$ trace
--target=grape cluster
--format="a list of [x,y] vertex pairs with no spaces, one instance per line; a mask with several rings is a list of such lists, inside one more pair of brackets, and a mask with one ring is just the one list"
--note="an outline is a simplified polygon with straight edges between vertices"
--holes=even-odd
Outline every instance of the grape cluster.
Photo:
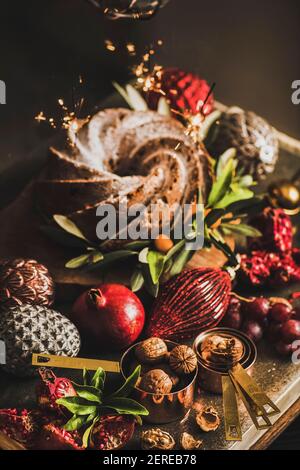
[[297,348],[295,341],[300,339],[300,306],[294,305],[286,299],[282,298],[267,298],[261,297],[249,299],[249,301],[240,300],[236,297],[232,297],[228,310],[222,322],[222,326],[236,329],[242,331],[256,343],[260,342],[264,336],[270,343],[274,344],[276,351],[282,356],[290,356]]

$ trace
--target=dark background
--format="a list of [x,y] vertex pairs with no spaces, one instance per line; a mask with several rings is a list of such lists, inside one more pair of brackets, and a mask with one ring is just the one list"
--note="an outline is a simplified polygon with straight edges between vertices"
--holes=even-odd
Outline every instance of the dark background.
[[[104,19],[98,11],[83,0],[30,0],[14,2],[10,0],[2,0],[0,7],[0,79],[5,81],[7,86],[7,104],[0,106],[0,188],[2,201],[6,196],[3,189],[9,184],[18,187],[34,170],[27,156],[43,142],[52,136],[54,131],[44,124],[37,124],[33,117],[42,110],[49,116],[57,116],[57,99],[63,97],[72,108],[72,96],[80,74],[85,80],[81,91],[75,91],[75,99],[82,95],[86,98],[83,113],[90,113],[94,106],[112,91],[111,80],[122,82],[129,78],[130,68],[138,59],[129,57],[124,46],[128,41],[136,44],[138,52],[142,53],[147,45],[161,38],[165,42],[154,58],[158,63],[168,66],[174,65],[201,74],[210,82],[217,82],[216,95],[219,100],[227,104],[235,104],[252,109],[269,119],[273,125],[295,137],[300,138],[300,107],[291,103],[291,83],[300,77],[300,0],[209,0],[174,0],[153,19],[147,22],[111,21]],[[274,449],[300,449],[300,422],[298,421],[273,445]],[[118,54],[112,54],[104,48],[104,39],[110,39],[118,45]]]

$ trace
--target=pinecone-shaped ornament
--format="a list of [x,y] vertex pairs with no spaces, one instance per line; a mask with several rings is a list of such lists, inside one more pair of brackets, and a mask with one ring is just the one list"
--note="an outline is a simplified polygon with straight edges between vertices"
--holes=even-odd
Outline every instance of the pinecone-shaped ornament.
[[60,313],[48,308],[41,306],[28,304],[6,309],[0,314],[0,339],[5,342],[6,350],[6,363],[2,366],[3,370],[18,376],[29,376],[34,375],[36,369],[31,366],[32,357],[32,353],[43,353],[55,355],[69,356],[73,357],[78,355],[81,344],[79,332],[73,323]]
[[214,98],[212,93],[207,100],[210,91],[210,87],[206,81],[198,76],[181,70],[177,68],[168,68],[160,70],[154,72],[155,89],[145,92],[145,98],[150,109],[157,110],[159,100],[163,95],[169,101],[171,109],[173,109],[180,112],[187,111],[192,114],[196,114],[201,110],[203,116],[206,116],[214,110]]
[[17,259],[13,260],[5,260],[0,262],[0,309],[26,304],[34,304],[46,306],[52,306],[54,299],[54,282],[47,268],[43,265],[34,260],[24,259]]
[[268,174],[273,173],[279,154],[279,145],[276,133],[270,124],[264,119],[252,112],[243,110],[239,108],[234,107],[223,113],[222,114],[215,129],[213,141],[208,146],[211,153],[217,158],[229,148],[235,148],[237,151],[237,157],[239,161],[239,168],[246,174],[250,174],[257,180],[263,179]]

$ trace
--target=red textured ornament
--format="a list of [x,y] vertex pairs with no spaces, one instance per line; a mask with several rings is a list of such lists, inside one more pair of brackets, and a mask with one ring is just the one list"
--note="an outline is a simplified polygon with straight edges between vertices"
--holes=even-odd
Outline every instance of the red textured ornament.
[[195,337],[196,334],[208,328],[217,326],[224,316],[229,305],[231,288],[231,281],[229,273],[220,269],[206,268],[201,268],[182,272],[179,276],[173,278],[164,285],[160,295],[154,305],[146,332],[148,337],[154,336],[172,340],[183,340]]
[[262,233],[262,237],[250,239],[249,246],[250,250],[276,252],[281,253],[286,255],[291,252],[293,243],[293,228],[291,218],[281,209],[275,209],[271,207],[266,207],[262,213],[250,221],[251,225],[256,228]]
[[[200,110],[204,116],[209,115],[214,109],[214,98],[212,93],[207,100],[210,91],[210,87],[207,82],[196,75],[183,71],[177,68],[170,68],[168,69],[164,69],[155,76],[157,88],[162,91],[151,90],[145,93],[145,98],[150,109],[157,110],[159,99],[164,95],[170,103],[172,109],[181,112],[186,110],[192,114],[197,114]],[[204,103],[207,98],[206,104]]]

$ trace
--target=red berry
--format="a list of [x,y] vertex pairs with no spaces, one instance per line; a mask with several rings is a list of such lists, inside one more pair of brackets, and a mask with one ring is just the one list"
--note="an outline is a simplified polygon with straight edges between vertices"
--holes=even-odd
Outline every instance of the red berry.
[[232,297],[230,301],[230,304],[227,311],[225,316],[222,321],[222,326],[238,330],[240,329],[242,323],[242,319],[240,311],[241,309],[241,304],[238,298]]
[[251,302],[247,303],[244,304],[244,312],[247,319],[252,320],[263,324],[268,315],[270,307],[270,303],[268,299],[261,297],[255,299]]
[[300,307],[297,307],[294,311],[294,319],[298,320],[299,322],[300,320]]
[[292,343],[288,344],[283,342],[284,341],[280,341],[280,342],[276,344],[276,351],[282,356],[291,356],[297,349],[297,347]]
[[282,324],[278,323],[271,323],[268,328],[267,331],[267,340],[271,343],[276,343],[281,340],[282,331],[281,333],[282,328]]
[[270,312],[270,317],[271,321],[278,323],[283,323],[287,321],[291,318],[293,311],[292,305],[285,299],[279,299],[274,299],[273,303],[271,300],[272,304]]
[[288,344],[298,339],[300,339],[300,321],[294,320],[289,320],[283,325],[282,330],[282,337],[284,342]]
[[300,320],[300,297],[297,296],[297,297],[292,300],[293,311],[294,311],[293,315],[293,319]]
[[242,326],[242,331],[251,339],[256,343],[260,342],[263,336],[263,329],[261,325],[257,322],[249,320],[245,322]]

